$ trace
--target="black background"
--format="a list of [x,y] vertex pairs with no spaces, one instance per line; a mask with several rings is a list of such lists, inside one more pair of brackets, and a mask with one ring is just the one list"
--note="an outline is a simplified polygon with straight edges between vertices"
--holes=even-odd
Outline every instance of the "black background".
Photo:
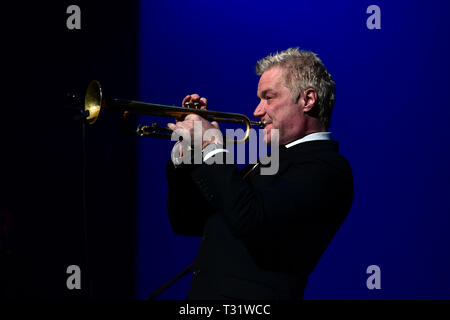
[[[83,139],[81,123],[73,120],[78,111],[70,109],[65,98],[66,92],[75,92],[83,96],[89,81],[93,79],[99,80],[110,95],[122,98],[135,98],[137,93],[137,1],[115,2],[90,1],[64,2],[59,3],[39,2],[1,5],[2,37],[2,75],[1,138],[0,215],[1,219],[0,294],[4,297],[13,297],[74,299],[133,298],[135,282],[136,164],[136,137],[122,134],[119,127],[119,115],[105,115],[94,126],[86,128],[86,169],[87,229],[89,254],[88,265],[84,235],[86,230],[83,215]],[[66,27],[67,7],[73,3],[81,7],[81,30],[70,30]],[[68,290],[66,286],[68,265],[81,266],[82,290]]]

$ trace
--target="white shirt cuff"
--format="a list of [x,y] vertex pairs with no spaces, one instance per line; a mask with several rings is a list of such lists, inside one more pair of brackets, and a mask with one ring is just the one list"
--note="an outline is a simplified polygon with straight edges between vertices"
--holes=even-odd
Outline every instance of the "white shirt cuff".
[[213,156],[219,153],[224,152],[228,153],[229,151],[226,149],[217,149],[213,150],[206,154],[203,159],[204,163],[206,161]]

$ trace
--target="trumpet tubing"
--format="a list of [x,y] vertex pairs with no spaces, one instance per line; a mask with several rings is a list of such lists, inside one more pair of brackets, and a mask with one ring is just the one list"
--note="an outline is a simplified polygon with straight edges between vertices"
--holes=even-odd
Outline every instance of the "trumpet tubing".
[[[232,140],[236,143],[246,142],[249,138],[251,126],[255,126],[264,127],[264,123],[260,121],[252,121],[246,116],[242,114],[197,109],[173,106],[122,99],[103,97],[101,85],[97,80],[92,80],[89,85],[85,97],[85,110],[88,114],[86,119],[89,124],[94,124],[98,118],[101,111],[118,111],[123,113],[125,118],[129,114],[137,114],[150,115],[164,117],[173,117],[177,118],[191,114],[196,114],[210,121],[245,124],[246,128],[244,139]],[[170,138],[172,133],[170,129],[159,127],[155,124],[138,127],[136,131],[139,136]]]

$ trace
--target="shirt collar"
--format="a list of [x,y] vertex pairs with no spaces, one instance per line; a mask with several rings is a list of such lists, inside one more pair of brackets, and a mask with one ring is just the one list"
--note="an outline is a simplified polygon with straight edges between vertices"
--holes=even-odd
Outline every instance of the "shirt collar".
[[317,133],[312,133],[305,136],[296,140],[285,145],[286,148],[289,148],[300,143],[307,142],[307,141],[324,140],[331,140],[331,132],[315,132]]

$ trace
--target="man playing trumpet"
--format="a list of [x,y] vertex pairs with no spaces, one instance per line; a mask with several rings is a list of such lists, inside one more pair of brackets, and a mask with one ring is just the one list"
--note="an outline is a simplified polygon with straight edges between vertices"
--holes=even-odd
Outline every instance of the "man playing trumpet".
[[[182,148],[176,149],[167,166],[168,191],[168,216],[174,232],[181,235],[203,237],[195,262],[192,281],[187,298],[192,300],[245,299],[302,300],[308,278],[331,240],[340,227],[350,210],[353,198],[353,181],[351,167],[345,158],[339,154],[337,141],[331,140],[331,134],[328,130],[335,97],[335,84],[321,61],[314,53],[291,48],[264,58],[257,62],[256,71],[260,76],[257,92],[260,101],[253,114],[264,123],[264,142],[274,147],[273,131],[278,133],[279,155],[279,167],[277,173],[270,175],[261,174],[262,164],[251,165],[239,171],[235,165],[227,161],[215,161],[211,164],[186,164],[175,160],[183,155]],[[201,148],[203,163],[228,154],[220,134],[205,139],[203,134],[194,136],[195,125],[204,132],[209,129],[219,130],[217,123],[208,121],[196,114],[189,114],[183,119],[168,125],[170,129],[188,135],[196,148]],[[183,98],[183,106],[187,102],[198,103],[203,110],[207,108],[208,102],[196,93]]]

